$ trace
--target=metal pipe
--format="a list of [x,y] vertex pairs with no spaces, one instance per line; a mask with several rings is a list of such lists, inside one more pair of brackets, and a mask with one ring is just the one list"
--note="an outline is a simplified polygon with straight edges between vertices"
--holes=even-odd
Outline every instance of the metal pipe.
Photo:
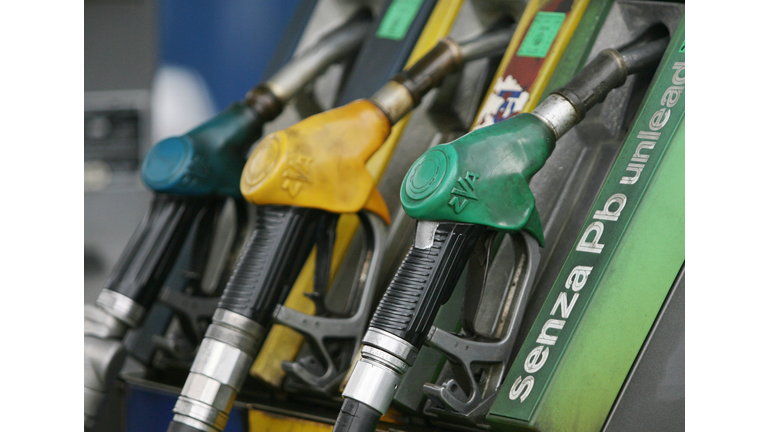
[[462,42],[456,42],[448,38],[441,39],[436,46],[409,68],[398,74],[370,98],[387,116],[393,125],[419,104],[422,98],[432,89],[438,86],[446,76],[455,71],[467,62],[485,57],[503,53],[512,37],[516,26],[512,25],[506,28],[490,31],[470,40]]
[[657,64],[661,59],[670,40],[668,36],[653,41],[639,44],[634,44],[626,48],[619,51],[626,66],[628,75],[630,75],[648,67]]
[[667,35],[650,40],[644,38],[620,50],[606,49],[602,51],[564,86],[556,90],[531,112],[544,122],[555,134],[558,139],[573,126],[584,118],[588,110],[605,99],[609,92],[625,83],[627,76],[657,64],[663,55],[670,39]]
[[461,51],[464,63],[478,59],[498,55],[504,53],[514,33],[516,26],[510,26],[505,28],[489,32],[478,37],[458,44]]
[[274,75],[261,85],[270,90],[281,105],[289,100],[304,86],[313,78],[333,63],[350,54],[359,47],[369,28],[371,17],[367,11],[363,10],[354,16],[349,22],[324,36],[314,45],[294,57]]

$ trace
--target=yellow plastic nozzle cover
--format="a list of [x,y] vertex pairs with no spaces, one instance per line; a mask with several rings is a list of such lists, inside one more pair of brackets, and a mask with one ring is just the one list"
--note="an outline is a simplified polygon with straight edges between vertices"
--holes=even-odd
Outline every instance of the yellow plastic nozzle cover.
[[242,173],[240,186],[243,196],[252,203],[259,204],[287,205],[322,209],[334,213],[355,213],[363,209],[373,212],[389,223],[390,216],[384,200],[376,186],[374,179],[365,167],[365,163],[384,142],[390,132],[389,120],[372,102],[365,100],[356,100],[344,106],[312,116],[286,129],[268,135],[259,143],[249,158]]

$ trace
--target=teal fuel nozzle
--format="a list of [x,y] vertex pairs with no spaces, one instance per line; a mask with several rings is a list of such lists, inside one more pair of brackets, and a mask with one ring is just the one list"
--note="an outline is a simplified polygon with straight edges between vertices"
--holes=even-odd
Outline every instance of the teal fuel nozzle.
[[249,106],[242,102],[236,102],[224,111],[205,123],[184,135],[165,139],[153,146],[145,158],[141,167],[141,178],[147,186],[157,192],[184,195],[207,195],[211,194],[241,197],[239,186],[240,176],[246,160],[245,155],[246,150],[261,134],[262,125],[265,123],[264,116],[260,116]]

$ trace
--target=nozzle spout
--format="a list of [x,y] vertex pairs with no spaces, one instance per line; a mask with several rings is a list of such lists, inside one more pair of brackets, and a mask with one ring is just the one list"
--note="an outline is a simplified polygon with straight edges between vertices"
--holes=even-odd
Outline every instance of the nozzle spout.
[[618,51],[614,49],[608,49],[601,51],[595,59],[586,66],[563,87],[553,92],[561,95],[573,103],[578,112],[581,120],[583,119],[587,111],[598,103],[603,101],[610,91],[624,84],[628,75],[635,73],[643,69],[656,65],[661,58],[669,42],[669,35],[650,41],[638,42]]
[[511,38],[516,26],[512,25],[502,29],[493,30],[467,41],[461,42],[456,42],[449,38],[445,38],[439,41],[436,46],[410,67],[394,77],[383,87],[370,98],[387,116],[393,125],[419,104],[422,98],[432,89],[438,86],[446,76],[455,71],[467,62],[485,57],[503,53]]
[[271,77],[265,82],[251,90],[246,97],[246,102],[254,108],[258,113],[267,117],[265,121],[271,120],[281,112],[283,105],[295,95],[299,90],[333,63],[355,51],[361,44],[370,27],[371,15],[367,10],[362,10],[356,14],[345,24],[324,36],[315,44],[294,57]]
[[586,113],[595,105],[605,100],[608,93],[625,83],[627,76],[658,64],[665,51],[670,39],[668,35],[661,36],[657,34],[650,39],[643,38],[619,50],[613,49],[606,49],[602,51],[564,86],[556,90],[535,108],[532,113],[540,119],[554,132],[557,139],[585,117]]

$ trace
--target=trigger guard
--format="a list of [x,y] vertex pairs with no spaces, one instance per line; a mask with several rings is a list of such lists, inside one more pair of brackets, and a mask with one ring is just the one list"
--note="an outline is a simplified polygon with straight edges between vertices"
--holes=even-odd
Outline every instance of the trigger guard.
[[340,370],[334,365],[327,346],[329,339],[346,340],[351,343],[353,355],[349,359],[354,358],[354,353],[359,350],[365,329],[374,304],[374,292],[384,254],[384,247],[386,236],[386,227],[382,220],[370,213],[363,211],[359,215],[362,229],[366,236],[366,249],[371,251],[368,265],[361,263],[356,272],[356,281],[367,266],[367,277],[358,288],[361,293],[354,311],[350,317],[322,317],[306,314],[281,305],[276,308],[273,315],[275,323],[283,325],[301,334],[310,343],[314,355],[329,364],[321,375],[314,374],[296,360],[292,362],[282,362],[282,369],[300,380],[302,385],[316,391],[329,394],[337,390],[346,373],[348,365],[343,365],[346,369]]

